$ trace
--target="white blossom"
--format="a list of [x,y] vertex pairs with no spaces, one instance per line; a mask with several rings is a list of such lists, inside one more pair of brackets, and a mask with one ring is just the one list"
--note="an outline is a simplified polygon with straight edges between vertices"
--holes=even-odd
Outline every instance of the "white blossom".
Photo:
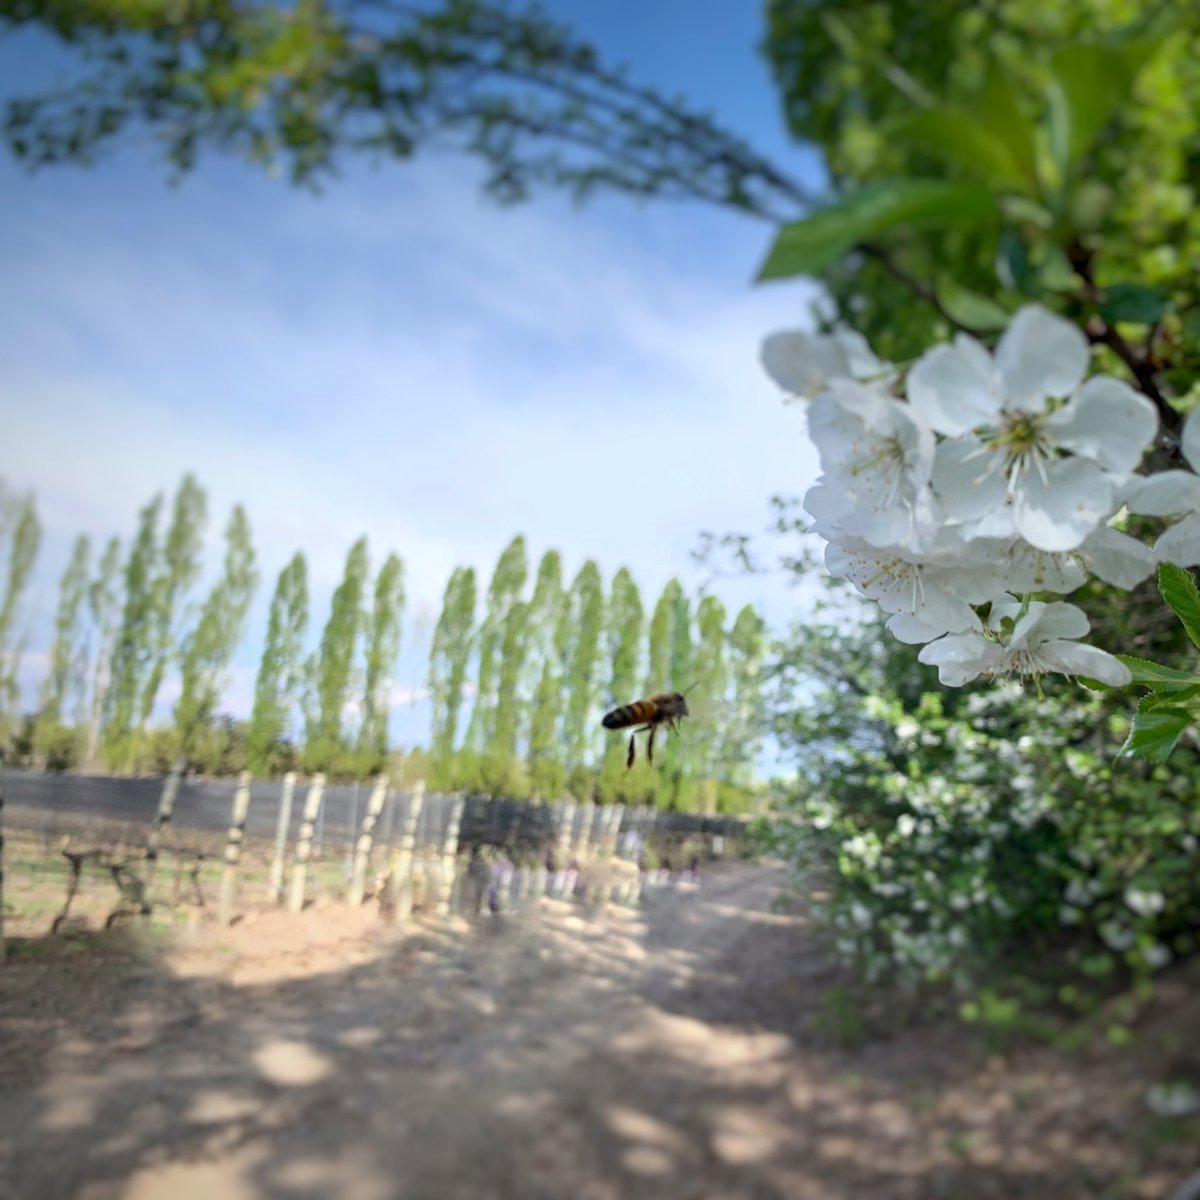
[[829,543],[824,554],[827,568],[834,577],[845,578],[887,612],[898,616],[889,626],[895,635],[907,641],[928,640],[943,633],[979,629],[980,621],[971,605],[984,603],[1003,589],[998,566],[960,561],[949,545],[924,555],[872,547],[864,541],[848,541],[842,544]]
[[[1022,613],[1020,605],[1012,599],[994,604],[989,622],[991,637],[977,632],[950,634],[925,646],[918,656],[921,662],[937,666],[941,683],[957,687],[981,676],[1062,674],[1086,676],[1114,686],[1126,685],[1131,677],[1128,669],[1108,652],[1076,641],[1089,631],[1089,621],[1081,609],[1066,602],[1030,602]],[[1007,636],[1003,632],[1005,621],[1015,621]]]
[[1178,1080],[1156,1083],[1148,1088],[1145,1095],[1145,1103],[1156,1115],[1164,1117],[1181,1117],[1200,1112],[1200,1091],[1187,1081]]
[[1200,410],[1193,410],[1185,420],[1181,434],[1181,449],[1193,471],[1178,469],[1163,471],[1147,477],[1136,476],[1126,484],[1124,501],[1131,512],[1151,516],[1176,516],[1182,518],[1163,532],[1155,542],[1154,551],[1157,560],[1185,568],[1200,565],[1200,476],[1194,472],[1200,471]]
[[[1082,382],[1089,358],[1086,338],[1073,324],[1033,304],[1022,309],[1000,340],[994,358],[979,343],[963,335],[924,354],[907,377],[908,400],[917,415],[938,432],[952,439],[938,448],[932,486],[943,508],[963,521],[982,519],[1011,503],[1013,524],[1021,537],[1040,550],[1074,550],[1114,512],[1114,490],[1137,465],[1157,426],[1157,414],[1151,402],[1117,379],[1101,376]],[[1052,407],[1050,399],[1066,401]]]
[[917,545],[933,534],[932,492],[929,483],[933,465],[934,439],[932,431],[916,419],[910,407],[868,386],[846,379],[837,379],[809,406],[808,432],[819,452],[824,473],[819,493],[806,495],[805,508],[832,532],[864,539],[874,546]]
[[885,378],[890,367],[875,356],[863,335],[848,329],[839,329],[830,334],[815,334],[803,331],[781,331],[765,337],[760,350],[760,360],[767,373],[792,400],[810,399],[822,393],[832,380],[840,378],[857,379]]
[[1125,889],[1123,896],[1124,901],[1129,908],[1140,916],[1147,917],[1155,915],[1163,911],[1165,904],[1165,898],[1161,892],[1136,888],[1131,886]]
[[[764,339],[761,358],[767,371],[789,395],[810,399],[806,421],[824,473],[803,499],[815,533],[826,540],[825,566],[881,607],[892,637],[924,646],[919,659],[937,666],[942,683],[957,686],[977,678],[1065,673],[1121,686],[1130,674],[1112,655],[1078,641],[1089,631],[1086,616],[1070,603],[1021,603],[1010,594],[1071,593],[1093,576],[1127,590],[1149,577],[1159,560],[1200,564],[1200,475],[1178,470],[1144,478],[1133,474],[1158,425],[1153,404],[1120,381],[1102,375],[1084,380],[1090,358],[1086,338],[1073,324],[1033,304],[1018,312],[992,353],[976,340],[962,336],[923,355],[900,387],[901,372],[876,357],[859,334],[782,332]],[[1152,548],[1111,525],[1122,504],[1135,513],[1182,517]],[[1200,413],[1188,418],[1182,436],[1184,455],[1194,468],[1200,461]],[[991,606],[987,629],[979,616],[983,605]]]

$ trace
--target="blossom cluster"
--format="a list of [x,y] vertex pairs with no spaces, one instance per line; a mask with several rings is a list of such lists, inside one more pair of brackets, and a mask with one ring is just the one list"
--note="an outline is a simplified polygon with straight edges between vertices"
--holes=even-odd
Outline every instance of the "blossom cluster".
[[[826,541],[826,566],[889,614],[887,629],[900,640],[921,645],[920,660],[937,666],[942,683],[957,687],[981,676],[1038,675],[1055,672],[1121,685],[1130,682],[1129,670],[1110,653],[1080,641],[1089,631],[1088,617],[1073,603],[1029,599],[1031,593],[1070,594],[1091,576],[1125,589],[1138,585],[1163,561],[1186,567],[1200,563],[1200,476],[1184,468],[1139,475],[1144,455],[1158,434],[1158,413],[1150,400],[1120,380],[1100,374],[1088,378],[1089,343],[1077,326],[1036,304],[1018,311],[993,351],[964,334],[923,354],[906,372],[877,358],[861,336],[848,330],[822,336],[792,331],[773,334],[762,343],[762,365],[789,397],[807,402],[808,431],[819,453],[822,475],[803,501],[814,531]],[[1180,518],[1150,546],[1115,527],[1124,513]],[[1184,424],[1181,449],[1189,465],[1200,470],[1200,412]]]

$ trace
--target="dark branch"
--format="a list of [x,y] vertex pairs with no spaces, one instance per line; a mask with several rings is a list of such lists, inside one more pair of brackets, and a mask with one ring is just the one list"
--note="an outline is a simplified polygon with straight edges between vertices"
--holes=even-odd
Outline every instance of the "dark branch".
[[949,313],[931,285],[907,272],[881,248],[870,244],[860,244],[857,248],[864,254],[878,262],[899,282],[908,288],[917,297],[932,307],[952,328],[976,337],[980,336],[980,332],[964,324]]

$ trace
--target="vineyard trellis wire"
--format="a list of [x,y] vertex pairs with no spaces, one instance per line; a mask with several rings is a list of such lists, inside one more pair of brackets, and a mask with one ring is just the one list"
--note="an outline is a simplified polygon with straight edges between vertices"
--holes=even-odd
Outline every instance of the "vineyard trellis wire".
[[738,851],[745,835],[745,819],[563,801],[539,803],[460,793],[426,793],[423,782],[394,788],[380,777],[369,789],[311,780],[189,779],[174,773],[162,779],[85,776],[9,770],[6,781],[7,825],[25,875],[10,873],[10,890],[38,882],[47,893],[58,880],[67,898],[49,925],[55,930],[72,928],[71,905],[90,866],[93,894],[99,881],[116,882],[120,895],[104,923],[184,906],[195,920],[216,909],[205,892],[221,888],[220,921],[279,906],[288,895],[294,912],[314,902],[378,903],[383,913],[401,920],[416,908],[444,915],[517,909],[542,897],[635,903],[654,887],[694,879],[701,861]]

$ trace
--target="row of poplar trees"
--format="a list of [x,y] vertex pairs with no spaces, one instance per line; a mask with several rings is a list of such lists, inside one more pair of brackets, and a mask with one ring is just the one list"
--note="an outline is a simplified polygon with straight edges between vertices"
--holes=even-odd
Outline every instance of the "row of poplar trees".
[[[237,505],[225,525],[221,572],[205,596],[195,595],[208,514],[206,492],[187,474],[169,506],[160,494],[141,510],[133,537],[125,549],[112,537],[95,559],[88,537],[79,535],[60,581],[52,642],[34,713],[21,713],[18,677],[26,641],[14,635],[42,536],[33,496],[14,496],[0,484],[0,547],[7,565],[0,607],[0,747],[38,766],[126,771],[165,770],[181,759],[192,769],[219,775],[247,768],[259,775],[298,767],[348,776],[377,772],[387,761],[387,692],[398,655],[404,599],[402,562],[394,553],[386,558],[371,587],[366,539],[354,543],[315,653],[303,655],[309,619],[307,565],[298,552],[278,577],[250,720],[241,722],[219,713],[220,699],[260,581],[248,518]],[[170,724],[151,723],[169,678],[175,694]]]
[[[731,623],[720,599],[706,594],[693,606],[678,580],[671,579],[649,613],[628,569],[619,569],[606,590],[598,565],[589,559],[567,586],[558,550],[543,555],[530,588],[528,554],[520,535],[505,548],[492,575],[479,617],[479,588],[473,568],[458,568],[448,583],[432,646],[430,686],[433,703],[431,778],[433,786],[476,789],[495,794],[554,798],[565,793],[602,802],[646,803],[692,811],[737,811],[748,807],[752,795],[754,762],[759,748],[759,675],[764,649],[764,624],[749,605]],[[627,733],[603,731],[598,722],[603,710],[662,691],[687,689],[693,716],[679,735],[659,735],[654,767],[645,762],[643,733],[634,770],[626,770]]]
[[[0,741],[24,760],[56,769],[164,770],[181,758],[195,770],[222,774],[246,768],[260,776],[296,769],[360,778],[389,765],[389,695],[399,653],[405,596],[403,563],[389,554],[372,579],[366,538],[353,543],[314,651],[306,654],[310,623],[308,572],[302,552],[285,565],[275,586],[249,720],[221,716],[218,703],[260,579],[249,524],[239,505],[226,521],[222,569],[206,595],[195,595],[209,506],[203,488],[188,474],[169,503],[160,494],[141,510],[133,538],[125,549],[112,537],[95,557],[88,537],[80,535],[60,581],[53,638],[34,713],[21,714],[17,678],[24,644],[15,634],[42,534],[32,496],[14,496],[0,485],[0,545],[7,567],[0,609]],[[628,570],[619,570],[607,591],[596,563],[587,561],[568,587],[557,550],[543,556],[531,589],[525,540],[518,536],[502,553],[484,599],[479,597],[473,568],[453,572],[434,635],[429,680],[433,709],[431,745],[415,755],[433,787],[470,789],[518,797],[563,795],[714,811],[747,807],[758,748],[758,674],[763,648],[763,624],[749,606],[730,624],[720,600],[706,595],[693,607],[677,580],[670,581],[650,615]],[[626,736],[599,728],[602,709],[657,691],[689,687],[694,716],[681,735],[660,739],[654,768],[625,769]],[[169,724],[152,722],[169,679],[175,697]]]

